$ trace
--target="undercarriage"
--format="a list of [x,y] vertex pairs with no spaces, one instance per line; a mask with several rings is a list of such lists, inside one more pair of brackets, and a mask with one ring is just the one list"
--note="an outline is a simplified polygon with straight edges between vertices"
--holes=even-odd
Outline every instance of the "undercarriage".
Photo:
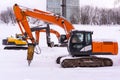
[[67,68],[81,67],[103,67],[112,66],[113,65],[113,61],[111,59],[107,58],[92,56],[86,56],[78,57],[68,58],[64,56],[59,57],[57,58],[56,62],[62,66],[60,67]]
[[19,46],[13,45],[15,46],[8,45],[10,46],[5,46],[4,49],[7,50],[27,50],[29,48],[26,46]]

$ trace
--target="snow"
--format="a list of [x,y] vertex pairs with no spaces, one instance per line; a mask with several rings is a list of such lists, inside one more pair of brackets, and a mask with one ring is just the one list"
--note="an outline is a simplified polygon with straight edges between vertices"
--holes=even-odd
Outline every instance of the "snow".
[[[61,68],[61,66],[60,65],[55,63],[57,57],[63,55],[67,55],[68,53],[66,48],[60,47],[55,47],[51,48],[46,45],[45,33],[41,33],[40,39],[40,43],[39,45],[41,49],[41,54],[37,55],[38,54],[34,54],[34,58],[31,64],[31,66],[28,66],[26,58],[27,52],[26,50],[6,50],[2,49],[5,47],[1,44],[0,45],[0,80],[89,80],[87,79],[92,80],[119,80],[120,68],[120,56],[119,51],[118,55],[104,55],[105,58],[106,57],[111,58],[113,61],[114,65],[111,67],[107,67],[89,68],[80,68],[82,67],[74,68]],[[112,25],[102,26],[84,25],[74,25],[76,29],[82,30],[86,30],[93,31],[93,39],[101,39],[114,40],[118,42],[120,46],[120,40],[119,36],[120,32],[120,28],[119,25]],[[13,37],[16,33],[20,33],[18,25],[12,26],[14,25],[7,24],[9,25],[1,24],[0,25],[0,39],[2,43],[2,39],[12,35]],[[57,41],[56,37],[52,34],[52,40],[56,42],[58,42]],[[60,27],[58,27],[53,25],[50,26],[55,29]],[[63,31],[60,29],[58,30],[62,33]],[[103,56],[103,55],[99,55],[102,56]],[[120,48],[119,49],[120,51]]]

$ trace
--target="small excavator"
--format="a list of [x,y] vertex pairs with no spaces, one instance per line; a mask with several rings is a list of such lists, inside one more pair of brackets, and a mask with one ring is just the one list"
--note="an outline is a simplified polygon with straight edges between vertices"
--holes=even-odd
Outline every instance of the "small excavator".
[[[4,49],[11,50],[24,50],[28,49],[27,44],[28,44],[25,39],[24,36],[25,35],[19,34],[15,34],[15,38],[14,36],[7,37],[7,38],[2,40],[2,45],[6,46],[4,48]],[[48,47],[54,47],[52,46],[57,47],[61,45],[55,44],[53,43],[55,42],[51,42],[50,35],[50,33],[54,33],[52,34],[56,35],[56,36],[59,40],[60,36],[59,32],[55,31],[57,30],[51,29],[50,28],[48,23],[46,27],[39,28],[39,29],[37,28],[34,28],[37,27],[36,25],[35,27],[30,29],[32,30],[32,32],[36,31],[36,30],[40,32],[45,32],[46,33],[46,37],[47,41],[46,40]]]
[[[113,61],[110,59],[108,58],[98,57],[94,55],[99,54],[104,54],[104,55],[108,54],[117,55],[118,51],[118,43],[113,41],[102,41],[96,42],[92,41],[92,36],[93,32],[91,31],[89,31],[75,30],[74,26],[68,21],[65,18],[58,15],[56,15],[50,12],[46,12],[36,9],[32,9],[23,7],[16,4],[13,7],[14,13],[16,17],[17,22],[22,33],[27,38],[25,38],[28,43],[28,49],[27,56],[28,64],[29,66],[33,58],[36,46],[39,45],[39,38],[40,28],[30,28],[30,26],[28,22],[27,17],[31,17],[44,21],[48,23],[57,25],[62,28],[63,28],[66,34],[60,36],[59,41],[61,43],[66,43],[67,41],[67,46],[70,57],[69,58],[66,56],[61,56],[57,58],[57,63],[60,63],[63,68],[74,67],[98,67],[111,66],[113,65]],[[32,32],[35,32],[35,38],[32,33]]]
[[24,36],[21,34],[16,34],[14,38],[13,36],[7,37],[7,38],[2,40],[2,45],[6,46],[3,48],[5,49],[10,50],[14,50],[12,49],[17,50],[21,50],[19,49],[26,50],[27,48],[27,43],[24,39]]

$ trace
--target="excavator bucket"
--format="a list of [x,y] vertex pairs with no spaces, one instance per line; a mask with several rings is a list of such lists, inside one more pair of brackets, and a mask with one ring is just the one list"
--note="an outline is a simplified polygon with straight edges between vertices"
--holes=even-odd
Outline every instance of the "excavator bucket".
[[27,55],[28,65],[30,65],[32,58],[33,60],[34,52],[34,47],[36,47],[32,44],[29,44],[28,46],[28,50]]

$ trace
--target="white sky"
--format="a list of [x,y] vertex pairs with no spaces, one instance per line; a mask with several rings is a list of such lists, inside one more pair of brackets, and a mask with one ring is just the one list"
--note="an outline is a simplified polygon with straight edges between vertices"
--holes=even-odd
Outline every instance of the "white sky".
[[0,11],[3,10],[7,9],[7,7],[14,7],[12,6],[16,3],[23,6],[30,8],[35,8],[43,10],[46,10],[46,0],[0,0]]
[[[30,8],[35,8],[43,10],[46,10],[46,0],[0,0],[1,4],[0,2],[0,11],[3,10],[7,9],[7,7],[14,7],[12,6],[16,3],[23,6]],[[80,0],[80,5],[91,5],[101,7],[109,8],[113,8],[114,6],[114,0]]]
[[116,0],[80,0],[80,4],[81,6],[86,5],[90,5],[104,8],[113,8],[114,6],[114,1]]

